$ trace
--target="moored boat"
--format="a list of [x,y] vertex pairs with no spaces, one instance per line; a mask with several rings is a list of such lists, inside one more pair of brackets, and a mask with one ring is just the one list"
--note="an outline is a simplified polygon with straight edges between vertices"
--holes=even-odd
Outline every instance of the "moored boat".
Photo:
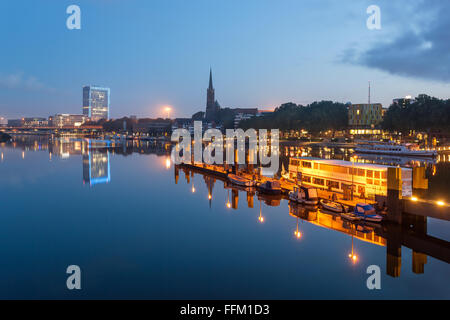
[[338,213],[344,213],[348,211],[348,207],[345,206],[339,203],[323,199],[321,199],[320,202],[321,207],[326,210]]
[[282,190],[281,189],[281,185],[279,181],[275,180],[268,180],[258,185],[257,186],[258,190],[263,193],[272,194],[276,194],[274,195],[281,194]]
[[422,157],[433,157],[437,156],[437,150],[424,150],[418,149],[408,145],[387,144],[375,143],[367,143],[365,144],[359,144],[355,149],[355,153],[372,154],[399,155],[403,156]]
[[351,212],[342,212],[341,215],[342,218],[346,220],[353,221],[357,221],[361,220],[361,217]]
[[234,184],[247,187],[251,187],[255,185],[255,182],[251,180],[247,179],[243,177],[232,174],[229,174],[228,177],[229,181]]
[[361,217],[362,220],[366,221],[380,223],[383,219],[383,217],[377,214],[374,207],[368,204],[362,203],[360,203],[355,206],[354,213],[357,216]]
[[289,192],[289,199],[296,202],[308,205],[316,205],[319,203],[319,199],[317,194],[317,190],[316,188],[300,186],[300,187],[295,186],[293,191]]

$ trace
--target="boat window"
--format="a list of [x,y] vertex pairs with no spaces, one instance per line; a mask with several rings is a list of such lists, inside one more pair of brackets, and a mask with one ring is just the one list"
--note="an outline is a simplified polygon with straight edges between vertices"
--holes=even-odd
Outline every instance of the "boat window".
[[386,187],[387,185],[387,181],[385,180],[381,182],[383,187]]
[[387,177],[387,171],[382,171],[382,179],[385,179],[386,181]]
[[310,199],[314,199],[318,197],[317,192],[317,190],[315,189],[308,189],[308,195]]
[[336,188],[334,189],[339,189],[339,182],[335,181],[327,180],[327,187]]
[[363,176],[364,178],[365,174],[365,170],[363,169],[358,169],[358,176]]
[[338,173],[344,174],[348,174],[348,168],[346,167],[338,166],[334,166],[333,168],[333,172]]
[[379,186],[380,185],[380,181],[378,180],[374,180],[374,185],[375,185]]
[[318,185],[322,185],[322,187],[325,183],[324,179],[317,178],[313,178],[313,183]]
[[367,170],[367,176],[368,178],[372,178],[373,176],[373,171],[371,170]]
[[302,181],[309,183],[311,183],[311,177],[309,176],[303,176],[302,179]]
[[314,163],[314,169],[319,170],[319,164],[318,163]]
[[371,179],[367,178],[366,180],[367,184],[373,184],[373,179]]
[[312,168],[311,162],[303,161],[302,162],[302,166],[305,168]]
[[380,179],[380,171],[374,171],[374,178],[379,179]]

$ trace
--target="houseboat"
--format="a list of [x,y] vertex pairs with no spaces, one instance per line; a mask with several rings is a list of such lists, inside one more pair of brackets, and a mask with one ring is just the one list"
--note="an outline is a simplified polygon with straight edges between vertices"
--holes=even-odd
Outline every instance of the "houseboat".
[[399,156],[420,157],[433,157],[437,156],[437,150],[421,150],[411,145],[384,144],[378,143],[366,143],[364,144],[358,144],[355,150],[356,153],[367,154],[374,154],[395,155]]
[[[290,158],[289,169],[289,179],[295,181],[299,184],[328,190],[333,192],[349,194],[353,188],[353,195],[363,198],[373,198],[377,195],[387,196],[387,171],[390,166],[373,164],[368,164],[339,160],[332,160],[307,157],[302,157],[298,158]],[[402,196],[407,197],[412,197],[412,168],[401,168],[402,190]]]

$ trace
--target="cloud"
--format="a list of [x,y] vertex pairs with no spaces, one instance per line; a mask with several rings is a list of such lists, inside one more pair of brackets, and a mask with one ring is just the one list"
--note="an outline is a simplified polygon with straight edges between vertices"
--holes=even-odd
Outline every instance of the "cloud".
[[403,32],[390,41],[376,42],[369,49],[358,52],[358,49],[348,49],[342,53],[339,59],[342,62],[360,65],[384,71],[396,75],[433,80],[444,82],[450,82],[450,20],[447,15],[450,11],[450,1],[446,0],[436,0],[432,1],[419,2],[415,8],[419,21],[416,19],[414,24],[406,22],[403,24],[404,28]]
[[0,87],[11,89],[21,89],[34,90],[38,90],[51,89],[46,86],[35,77],[26,75],[22,72],[16,72],[18,73],[9,74],[5,75],[0,73]]

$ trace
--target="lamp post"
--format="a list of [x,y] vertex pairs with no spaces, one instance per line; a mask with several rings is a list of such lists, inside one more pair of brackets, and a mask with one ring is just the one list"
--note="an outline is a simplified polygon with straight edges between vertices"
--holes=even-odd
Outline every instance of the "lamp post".
[[171,109],[170,107],[166,107],[165,110],[167,113],[167,118],[170,119],[170,115]]

